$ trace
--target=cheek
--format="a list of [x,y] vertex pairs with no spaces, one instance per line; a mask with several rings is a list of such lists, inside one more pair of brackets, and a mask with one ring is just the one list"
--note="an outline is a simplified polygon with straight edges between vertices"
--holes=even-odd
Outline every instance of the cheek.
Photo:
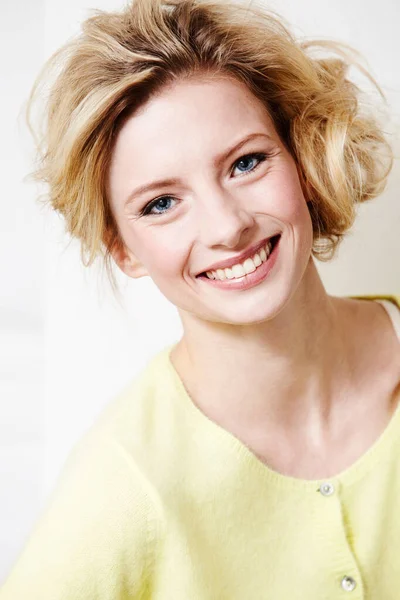
[[277,168],[268,175],[267,185],[260,189],[260,199],[264,206],[268,211],[284,222],[289,223],[294,225],[302,222],[309,217],[309,212],[295,166],[291,167],[289,166]]
[[293,220],[298,222],[306,220],[311,222],[311,218],[309,212],[305,196],[304,194],[297,169],[293,161],[288,169],[287,176],[287,195],[289,203],[289,209],[291,212]]
[[154,279],[169,279],[181,273],[185,266],[185,259],[186,255],[184,251],[178,247],[174,246],[174,239],[169,238],[168,240],[164,240],[163,244],[161,240],[157,240],[157,243],[147,244],[146,254],[143,259],[149,270],[150,274],[154,274]]
[[149,275],[156,282],[161,282],[161,280],[170,279],[183,271],[187,260],[188,250],[191,246],[190,239],[182,239],[182,231],[180,227],[175,228],[170,224],[161,225],[153,224],[144,225],[137,223],[128,223],[126,222],[121,224],[120,229],[126,243],[137,260],[146,267]]

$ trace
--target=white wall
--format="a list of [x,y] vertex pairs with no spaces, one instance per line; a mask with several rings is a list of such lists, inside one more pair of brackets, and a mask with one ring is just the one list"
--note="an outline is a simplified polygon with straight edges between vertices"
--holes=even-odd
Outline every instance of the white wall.
[[[27,140],[17,132],[15,122],[17,111],[42,60],[75,32],[90,7],[110,9],[121,7],[123,2],[104,0],[89,4],[87,0],[60,1],[21,0],[16,4],[1,5],[1,37],[2,109],[4,139],[1,145],[2,193],[0,208],[0,351],[1,377],[0,392],[1,428],[0,561],[0,581],[18,554],[32,523],[49,492],[72,445],[84,432],[99,412],[160,347],[180,337],[181,327],[175,309],[147,278],[133,281],[118,278],[125,287],[123,309],[114,301],[96,267],[87,270],[80,265],[79,249],[75,241],[68,246],[61,221],[51,214],[45,218],[35,206],[33,187],[21,184],[21,178],[29,169],[26,156]],[[296,31],[308,36],[331,37],[351,43],[363,52],[389,99],[397,127],[400,107],[400,77],[395,56],[400,56],[400,41],[395,28],[399,21],[397,0],[366,1],[277,0],[269,4],[296,25]],[[400,171],[396,163],[387,191],[378,199],[361,207],[356,225],[341,247],[337,259],[328,264],[317,264],[329,292],[338,295],[400,292],[400,202],[398,194]],[[45,381],[40,377],[44,357]],[[45,323],[45,346],[41,341]]]
[[44,221],[40,211],[33,201],[33,186],[22,181],[30,168],[30,144],[19,115],[23,99],[43,58],[44,3],[18,0],[18,2],[0,2],[0,121],[1,125],[0,162],[0,397],[0,579],[13,558],[19,550],[22,542],[37,515],[43,491],[42,483],[44,438],[43,351],[44,316]]

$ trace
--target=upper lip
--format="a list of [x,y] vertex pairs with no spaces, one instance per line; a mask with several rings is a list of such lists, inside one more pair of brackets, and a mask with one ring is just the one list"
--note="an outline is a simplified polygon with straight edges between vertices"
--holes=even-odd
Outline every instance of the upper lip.
[[231,258],[221,261],[210,266],[205,270],[198,274],[199,275],[208,271],[214,271],[218,269],[222,269],[231,267],[234,265],[242,262],[248,258],[252,257],[258,250],[265,246],[267,241],[280,234],[275,234],[265,238],[259,242],[253,245],[246,250],[239,254]]

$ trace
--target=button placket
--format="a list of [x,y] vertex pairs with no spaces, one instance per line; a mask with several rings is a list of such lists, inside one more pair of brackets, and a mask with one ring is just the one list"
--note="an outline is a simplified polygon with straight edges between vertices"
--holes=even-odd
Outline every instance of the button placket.
[[[340,484],[333,481],[326,480],[320,482],[316,490],[324,499],[320,502],[327,502],[327,507],[330,506],[332,510],[336,510],[341,503],[339,492]],[[338,582],[342,591],[349,592],[353,592],[352,597],[359,598],[363,596],[362,592],[363,586],[359,586],[355,578],[346,573],[346,567],[344,562],[343,564],[344,568]],[[348,563],[347,568],[352,571],[355,565]],[[350,547],[349,550],[351,552]]]

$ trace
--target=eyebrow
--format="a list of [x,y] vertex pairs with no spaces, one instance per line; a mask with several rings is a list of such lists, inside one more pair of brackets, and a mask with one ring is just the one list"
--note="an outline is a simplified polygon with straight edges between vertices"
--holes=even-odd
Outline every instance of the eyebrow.
[[[156,180],[150,183],[138,187],[131,191],[124,205],[125,207],[133,201],[135,197],[144,193],[161,187],[165,187],[175,185],[180,182],[180,178],[163,178],[165,179]],[[249,141],[258,137],[264,137],[272,141],[274,140],[267,133],[251,133],[237,143],[227,151],[220,154],[215,158],[215,165],[220,165],[225,160],[231,156],[232,154],[243,146]]]

